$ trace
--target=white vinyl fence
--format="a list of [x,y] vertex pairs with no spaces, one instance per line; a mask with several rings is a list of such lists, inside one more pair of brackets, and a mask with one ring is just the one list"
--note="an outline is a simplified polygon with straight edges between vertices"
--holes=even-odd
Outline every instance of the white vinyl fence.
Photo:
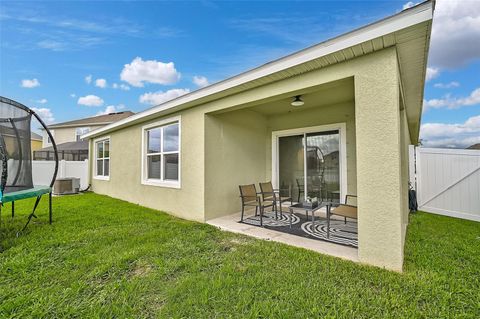
[[480,221],[480,150],[444,149],[412,147],[410,151],[410,161],[414,163],[415,175],[410,178],[416,177],[416,185],[418,205],[420,210],[428,212],[471,220]]
[[[85,190],[88,186],[88,160],[82,161],[70,161],[60,160],[59,163],[59,167],[57,175],[57,178],[71,177],[75,177],[80,178],[80,188]],[[55,165],[55,161],[33,161],[32,163],[33,181],[35,185],[48,185],[51,181],[53,174]]]

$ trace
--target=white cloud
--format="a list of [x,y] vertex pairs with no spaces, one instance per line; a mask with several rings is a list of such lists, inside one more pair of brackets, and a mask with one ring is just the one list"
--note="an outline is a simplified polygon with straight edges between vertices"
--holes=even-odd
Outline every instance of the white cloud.
[[95,84],[95,86],[102,88],[106,88],[107,86],[107,81],[105,79],[99,78],[101,79],[96,79]]
[[161,91],[154,93],[149,92],[144,94],[140,96],[139,100],[141,103],[153,105],[157,105],[176,98],[185,94],[189,93],[191,91],[188,89],[172,89],[165,92]]
[[71,92],[70,97],[75,98],[76,96],[76,94],[74,93],[72,93]]
[[100,97],[93,95],[86,95],[88,96],[81,97],[79,98],[77,103],[80,105],[91,106],[99,106],[103,105],[104,101]]
[[209,85],[209,82],[207,78],[203,76],[194,76],[193,79],[193,83],[199,87],[201,88],[205,87]]
[[128,85],[122,84],[113,83],[112,88],[116,89],[120,89],[126,91],[130,90],[130,87]]
[[39,83],[38,79],[34,78],[35,79],[23,79],[21,82],[21,87],[28,88],[34,88],[40,86],[40,81]]
[[173,62],[165,63],[154,60],[149,60],[143,61],[141,57],[137,57],[129,64],[125,64],[120,76],[122,80],[136,87],[143,87],[144,83],[168,84],[172,84],[176,82],[180,79],[180,73],[176,70]]
[[459,108],[463,106],[469,106],[473,105],[480,104],[480,88],[473,90],[470,95],[466,97],[453,97],[449,94],[440,99],[436,99],[424,100],[423,106],[425,111],[430,108],[441,108],[454,109]]
[[478,1],[444,0],[438,0],[436,4],[432,29],[431,42],[429,60],[430,65],[441,68],[455,68],[463,65],[469,62],[480,58],[480,6]]
[[37,113],[37,114],[45,123],[49,124],[54,122],[55,120],[53,114],[49,108],[39,108],[33,107],[32,110]]
[[437,77],[440,73],[440,72],[439,68],[431,67],[427,67],[426,74],[426,80],[427,82]]
[[413,7],[419,4],[421,2],[416,3],[409,1],[411,2],[406,2],[408,3],[404,4],[402,9],[405,10],[409,8]]
[[102,111],[97,112],[96,115],[105,115],[107,114],[119,112],[121,110],[125,108],[125,105],[121,104],[117,105],[110,105],[106,106],[106,108]]
[[47,99],[43,98],[44,99],[36,100],[35,101],[36,103],[43,104],[45,104],[49,101]]
[[434,86],[436,88],[446,89],[455,88],[460,86],[460,83],[455,81],[451,81],[453,82],[445,83],[435,83]]
[[465,148],[469,146],[480,142],[480,114],[469,118],[463,123],[448,124],[440,123],[426,123],[421,126],[420,137],[422,140],[422,144],[427,147],[437,147],[460,148]]
[[48,49],[54,51],[62,51],[66,49],[67,45],[66,43],[60,41],[52,40],[42,40],[37,42],[37,46],[40,48],[44,49]]
[[92,75],[89,75],[85,77],[85,81],[88,85],[89,84],[92,82]]

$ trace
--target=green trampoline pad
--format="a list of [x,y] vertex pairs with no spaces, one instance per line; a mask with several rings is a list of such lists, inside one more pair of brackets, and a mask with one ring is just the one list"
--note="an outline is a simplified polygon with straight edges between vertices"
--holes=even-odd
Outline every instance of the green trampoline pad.
[[34,188],[13,192],[11,192],[4,194],[0,197],[0,201],[1,203],[5,203],[19,200],[24,199],[35,197],[45,194],[47,194],[51,192],[51,187],[47,186],[43,186],[37,185],[33,187]]

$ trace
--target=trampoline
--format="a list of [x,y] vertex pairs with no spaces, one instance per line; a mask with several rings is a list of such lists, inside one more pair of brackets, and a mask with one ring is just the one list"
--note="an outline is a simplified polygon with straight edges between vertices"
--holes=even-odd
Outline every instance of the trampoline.
[[[36,217],[35,212],[40,201],[43,195],[48,195],[49,199],[49,223],[52,224],[52,189],[58,170],[58,156],[55,142],[51,133],[40,117],[32,110],[24,105],[4,97],[0,97],[0,153],[1,167],[0,196],[0,219],[2,208],[5,203],[11,203],[12,213],[12,218],[14,217],[15,209],[15,201],[30,198],[36,198],[33,208],[22,231],[26,228],[33,217]],[[54,151],[55,166],[52,179],[49,185],[34,185],[32,175],[31,127],[32,116],[36,119],[47,133],[51,140]]]

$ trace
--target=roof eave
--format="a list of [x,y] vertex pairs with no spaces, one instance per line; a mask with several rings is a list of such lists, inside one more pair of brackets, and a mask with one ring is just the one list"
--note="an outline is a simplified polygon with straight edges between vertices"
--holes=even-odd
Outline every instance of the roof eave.
[[63,124],[54,124],[47,126],[50,129],[64,128],[79,127],[91,126],[108,125],[114,123],[116,123],[112,121],[108,121],[108,122],[87,123],[71,124],[61,125]]

